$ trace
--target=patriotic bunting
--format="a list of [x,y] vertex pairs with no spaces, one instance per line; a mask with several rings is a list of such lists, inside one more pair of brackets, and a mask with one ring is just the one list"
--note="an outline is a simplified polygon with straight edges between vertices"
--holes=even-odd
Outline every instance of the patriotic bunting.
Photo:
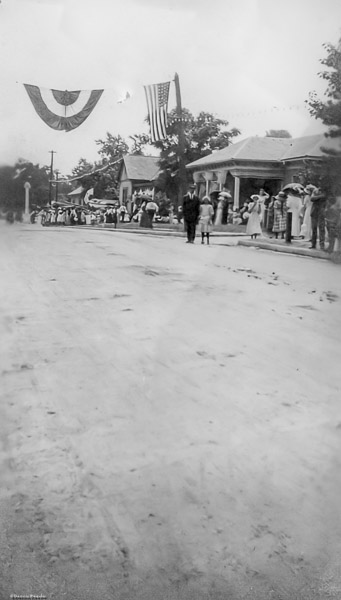
[[150,123],[151,135],[152,142],[161,141],[167,137],[166,131],[167,123],[167,111],[168,101],[170,82],[166,82],[145,86],[144,86]]
[[46,124],[53,129],[58,130],[70,131],[80,126],[90,114],[96,105],[104,90],[76,91],[64,91],[42,88],[33,85],[23,84],[37,113]]

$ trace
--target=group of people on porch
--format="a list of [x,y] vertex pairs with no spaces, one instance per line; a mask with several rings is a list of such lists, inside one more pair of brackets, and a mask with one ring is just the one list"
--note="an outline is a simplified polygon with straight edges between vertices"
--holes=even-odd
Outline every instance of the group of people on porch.
[[[305,187],[298,185],[290,184],[274,196],[270,196],[264,189],[260,189],[259,194],[252,194],[240,210],[235,208],[233,212],[236,224],[246,223],[246,233],[255,239],[266,230],[270,237],[280,238],[289,241],[293,239],[307,239],[311,244],[310,248],[316,248],[317,240],[321,249],[331,253],[335,250],[335,239],[341,240],[341,207],[338,199],[334,196],[329,196],[322,190],[313,185],[309,184]],[[213,225],[221,224],[221,214],[223,203],[232,196],[227,192],[221,192],[218,198],[218,205],[215,212],[210,197],[206,195],[200,200],[195,192],[196,186],[192,184],[183,199],[183,213],[187,235],[187,243],[194,243],[196,227],[199,223],[202,244],[206,238],[208,244]],[[328,240],[328,249],[325,248],[326,236]]]
[[309,240],[312,248],[316,248],[318,238],[320,249],[325,250],[326,230],[329,243],[327,251],[333,252],[336,238],[340,236],[341,222],[341,211],[336,197],[330,196],[314,185],[309,184],[301,190],[293,185],[290,189],[280,191],[276,196],[271,197],[261,189],[259,194],[252,195],[244,211],[247,216],[246,233],[255,238],[262,233],[262,227],[266,229],[269,234],[274,234],[275,238],[279,237],[288,241],[292,238]]

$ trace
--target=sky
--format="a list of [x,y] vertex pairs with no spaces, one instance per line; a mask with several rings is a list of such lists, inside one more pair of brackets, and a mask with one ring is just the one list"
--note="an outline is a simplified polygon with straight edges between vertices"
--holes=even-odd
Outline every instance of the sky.
[[[255,135],[262,136],[270,129],[287,129],[294,138],[324,132],[322,124],[309,116],[305,103],[311,91],[316,91],[323,98],[325,84],[318,74],[321,69],[320,59],[327,55],[322,45],[325,41],[336,45],[341,35],[341,0],[67,0],[0,0],[0,129],[0,165],[13,164],[20,158],[44,165],[50,165],[51,150],[55,150],[54,167],[65,175],[69,174],[82,157],[91,162],[99,159],[97,140],[105,139],[107,132],[129,139],[130,135],[149,132],[145,119],[147,111],[143,85],[173,80],[175,72],[179,74],[182,102],[194,115],[205,110],[229,122],[229,127],[236,127],[242,131],[236,141]],[[79,128],[67,133],[52,130],[37,115],[22,83],[63,90],[105,89],[94,110]],[[174,83],[170,85],[169,110],[175,107]],[[118,102],[128,90],[131,96],[125,103]]]

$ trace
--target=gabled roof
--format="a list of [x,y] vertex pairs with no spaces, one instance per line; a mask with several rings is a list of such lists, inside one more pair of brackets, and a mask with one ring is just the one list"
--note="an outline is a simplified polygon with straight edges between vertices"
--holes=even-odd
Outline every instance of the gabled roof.
[[123,163],[126,169],[128,179],[133,180],[153,181],[157,176],[160,170],[159,163],[159,158],[155,157],[135,155],[127,155],[123,157]]
[[308,136],[294,139],[290,138],[258,137],[250,137],[233,144],[187,165],[187,168],[209,167],[214,164],[219,164],[234,160],[239,161],[279,162],[307,157],[318,158],[322,156],[321,146],[328,146],[331,144],[323,134]]
[[67,194],[69,196],[73,196],[82,194],[85,190],[86,189],[81,186],[79,187]]

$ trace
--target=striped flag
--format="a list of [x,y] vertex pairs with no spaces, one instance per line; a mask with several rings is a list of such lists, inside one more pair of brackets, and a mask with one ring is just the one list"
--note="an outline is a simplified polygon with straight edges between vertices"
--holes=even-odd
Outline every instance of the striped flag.
[[58,130],[70,131],[80,126],[88,117],[96,105],[104,90],[93,90],[63,91],[52,89],[42,88],[34,85],[24,84],[27,93],[37,113],[46,124],[53,129]]
[[151,85],[144,86],[150,123],[151,135],[152,142],[160,141],[166,138],[167,116],[167,111],[168,101],[170,82],[165,82]]

